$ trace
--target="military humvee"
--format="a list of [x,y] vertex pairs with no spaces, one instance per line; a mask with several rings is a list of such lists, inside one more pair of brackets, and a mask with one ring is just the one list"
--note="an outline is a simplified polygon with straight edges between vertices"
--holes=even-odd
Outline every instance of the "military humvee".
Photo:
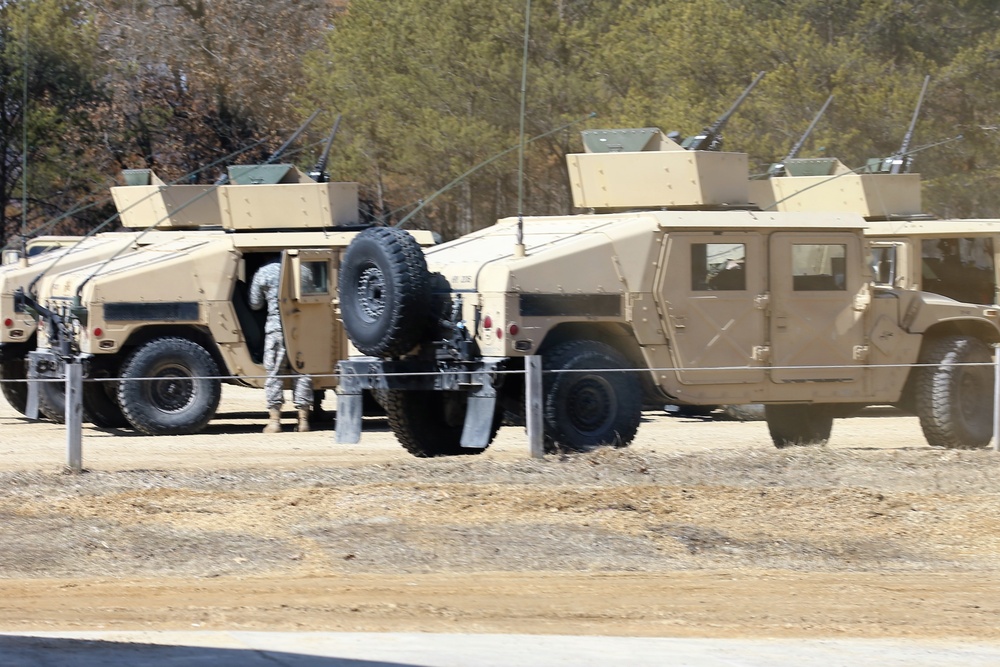
[[[27,387],[21,380],[26,379],[26,359],[29,352],[35,349],[37,323],[34,315],[21,304],[15,304],[15,293],[19,290],[32,290],[38,278],[49,271],[70,269],[134,251],[163,239],[168,232],[143,233],[126,231],[104,233],[89,237],[39,237],[27,243],[27,256],[16,253],[13,261],[0,267],[0,378],[19,382],[2,382],[3,394],[13,408],[24,415],[26,409]],[[50,413],[52,417],[61,420],[63,415],[61,410]]]
[[[212,417],[218,405],[222,379],[247,386],[263,387],[265,372],[262,365],[264,312],[249,309],[248,287],[256,268],[277,255],[283,262],[282,299],[285,339],[299,343],[292,364],[299,370],[309,358],[316,390],[336,387],[335,364],[346,352],[347,342],[332,310],[341,254],[360,229],[357,184],[318,182],[291,164],[230,166],[228,184],[213,186],[147,184],[112,187],[112,195],[126,225],[136,229],[154,225],[175,232],[174,236],[129,255],[47,275],[40,281],[38,302],[68,326],[46,327],[29,359],[29,372],[42,378],[61,377],[64,365],[56,337],[68,338],[72,352],[84,361],[84,378],[104,381],[83,383],[84,410],[98,426],[129,426],[150,435],[199,432]],[[430,232],[413,232],[416,245],[433,243]],[[307,326],[334,333],[320,338],[309,335]]]
[[491,442],[505,410],[522,410],[524,357],[541,354],[544,370],[544,438],[551,448],[585,449],[598,445],[627,445],[637,433],[643,400],[686,405],[763,404],[773,443],[779,447],[828,440],[834,418],[870,404],[896,404],[919,415],[928,443],[946,447],[981,447],[991,439],[993,374],[990,346],[1000,340],[1000,310],[873,281],[866,219],[854,212],[764,212],[750,202],[746,154],[686,151],[655,129],[584,132],[585,153],[567,156],[575,205],[592,211],[583,215],[510,218],[420,254],[401,230],[364,231],[349,247],[341,264],[340,309],[346,333],[360,354],[340,363],[342,382],[338,390],[338,440],[349,441],[360,437],[360,391],[379,389],[392,428],[404,448],[418,456],[477,454]]
[[921,290],[976,304],[996,304],[1000,270],[994,259],[994,248],[1000,246],[1000,219],[933,219],[921,210],[920,175],[915,173],[885,173],[851,170],[834,158],[791,159],[785,162],[785,175],[750,182],[751,200],[762,209],[779,211],[816,212],[832,211],[857,213],[867,221],[866,233],[871,243],[874,282],[900,288]]
[[24,257],[32,257],[56,249],[71,247],[81,240],[82,236],[64,236],[44,235],[31,238],[25,242],[24,249],[11,247],[4,249],[0,258],[0,265],[5,266],[19,262]]

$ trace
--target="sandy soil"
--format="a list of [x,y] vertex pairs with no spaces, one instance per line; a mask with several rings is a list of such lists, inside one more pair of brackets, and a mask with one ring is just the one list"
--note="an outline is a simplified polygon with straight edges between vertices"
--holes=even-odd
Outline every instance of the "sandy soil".
[[648,412],[633,447],[531,460],[522,428],[505,427],[483,455],[437,460],[413,459],[395,443],[383,420],[369,419],[360,445],[335,445],[331,426],[306,434],[288,432],[264,436],[261,392],[226,387],[219,416],[202,435],[158,438],[84,428],[84,474],[67,474],[63,427],[21,419],[4,404],[0,411],[0,630],[159,629],[225,629],[500,632],[684,636],[803,637],[845,636],[1000,639],[1000,455],[992,451],[947,451],[926,447],[916,419],[878,408],[836,423],[830,446],[775,451],[763,423],[689,419]]

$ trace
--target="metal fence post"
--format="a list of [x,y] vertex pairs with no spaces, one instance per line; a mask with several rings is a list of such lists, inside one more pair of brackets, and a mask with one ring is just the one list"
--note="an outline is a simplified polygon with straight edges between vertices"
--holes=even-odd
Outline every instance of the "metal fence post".
[[65,417],[67,440],[67,466],[73,472],[78,473],[82,471],[82,365],[77,361],[65,364],[66,371],[65,382]]
[[526,372],[525,383],[526,390],[525,417],[531,457],[536,458],[544,458],[543,422],[542,415],[542,358],[538,355],[530,355],[525,358],[525,368]]

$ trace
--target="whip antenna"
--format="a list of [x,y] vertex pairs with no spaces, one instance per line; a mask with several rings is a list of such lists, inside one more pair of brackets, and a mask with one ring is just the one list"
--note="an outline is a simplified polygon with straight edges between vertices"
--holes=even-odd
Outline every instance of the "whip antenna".
[[531,0],[527,0],[526,4],[522,66],[522,75],[520,95],[519,146],[518,189],[518,219],[515,249],[515,256],[523,257],[525,253],[523,242],[523,200],[524,178],[524,150],[526,91],[527,68],[531,6]]

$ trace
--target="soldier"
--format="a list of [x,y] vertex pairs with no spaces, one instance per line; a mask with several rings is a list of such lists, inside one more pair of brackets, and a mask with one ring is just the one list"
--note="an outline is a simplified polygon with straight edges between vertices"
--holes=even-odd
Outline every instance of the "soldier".
[[[281,270],[280,258],[274,258],[263,264],[256,272],[251,282],[249,299],[251,308],[258,310],[267,305],[267,316],[265,325],[264,366],[266,370],[265,394],[269,417],[268,423],[263,430],[264,434],[281,432],[281,409],[283,402],[283,381],[280,375],[293,372],[288,364],[279,308],[279,286]],[[293,391],[293,402],[298,411],[297,432],[309,431],[309,414],[313,396],[312,381],[308,375],[296,375]]]

